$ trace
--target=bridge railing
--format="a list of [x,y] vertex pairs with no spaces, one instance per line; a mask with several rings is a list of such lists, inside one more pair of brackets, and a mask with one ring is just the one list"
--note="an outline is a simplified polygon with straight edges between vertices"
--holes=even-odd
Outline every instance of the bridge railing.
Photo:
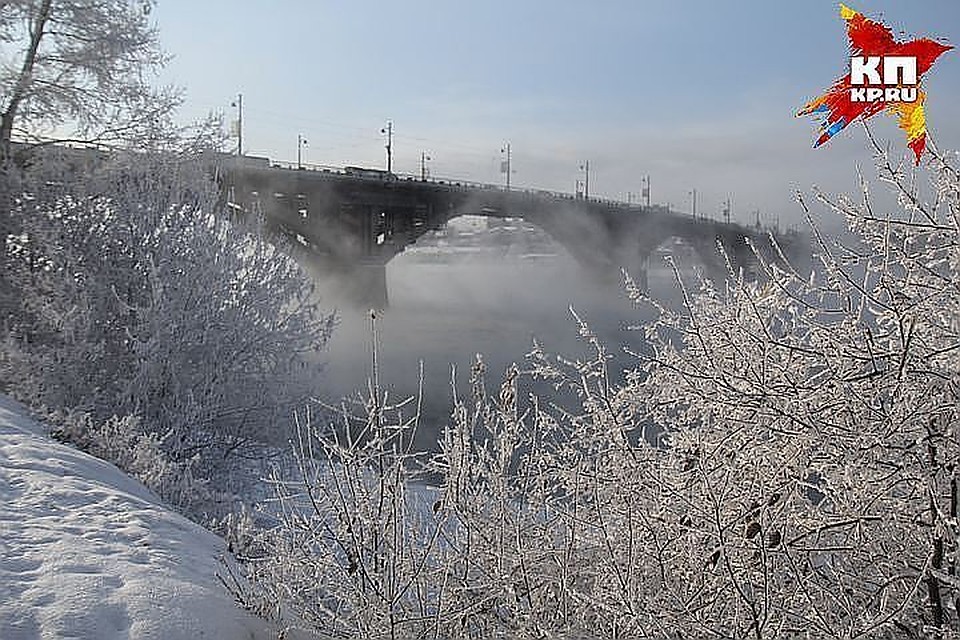
[[343,168],[331,165],[308,163],[303,163],[299,164],[290,162],[270,160],[270,167],[275,168],[293,170],[299,170],[347,175]]
[[[450,188],[493,190],[541,198],[546,197],[564,201],[574,201],[591,202],[611,206],[621,207],[627,209],[640,207],[619,200],[593,197],[585,198],[581,195],[543,189],[527,188],[502,185],[442,176],[432,176],[424,178],[416,174],[400,172],[392,172],[392,179],[408,182],[421,182],[439,185]],[[384,181],[387,177],[385,173],[381,176],[365,175],[357,175],[342,167],[330,165],[303,162],[299,164],[291,162],[270,160],[270,167],[279,169],[298,170],[350,176],[361,180]]]
[[504,185],[479,182],[456,178],[437,176],[424,179],[417,175],[400,173],[394,173],[396,177],[401,180],[423,182],[440,185],[450,188],[492,190],[521,195],[527,195],[538,198],[550,198],[566,201],[589,202],[628,209],[641,208],[637,205],[613,199],[590,197],[585,199],[583,196],[569,193],[542,189],[517,187],[508,187]]
[[497,191],[521,196],[525,195],[534,198],[551,198],[559,202],[593,203],[625,210],[656,209],[664,209],[666,205],[657,205],[643,206],[638,204],[610,198],[586,197],[580,194],[541,189],[510,186],[509,188],[502,184],[495,184],[442,176],[431,176],[424,178],[417,174],[400,172],[393,172],[389,178],[385,171],[371,169],[368,175],[360,174],[348,168],[331,165],[303,162],[299,164],[285,161],[267,160],[269,166],[273,168],[297,171],[304,171],[345,176],[364,181],[379,182],[390,180],[438,185],[450,189]]
[[[389,175],[383,170],[352,168],[313,163],[296,163],[258,158],[271,168],[337,175],[368,182],[400,181],[407,183],[418,183],[442,186],[446,189],[496,191],[522,197],[541,199],[548,198],[560,202],[590,203],[630,211],[649,209],[664,211],[682,215],[682,213],[674,211],[663,205],[644,206],[611,198],[585,197],[581,194],[577,194],[541,189],[510,186],[509,190],[504,184],[495,184],[441,176],[431,176],[424,178],[417,174],[400,172],[394,172]],[[778,231],[774,228],[762,227],[756,230],[761,232]],[[711,222],[722,224],[718,219]],[[737,226],[747,226],[745,223]]]

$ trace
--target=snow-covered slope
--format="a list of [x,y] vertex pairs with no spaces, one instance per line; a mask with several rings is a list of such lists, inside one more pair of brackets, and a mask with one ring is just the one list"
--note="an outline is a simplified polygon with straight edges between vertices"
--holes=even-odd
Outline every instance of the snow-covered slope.
[[23,407],[0,395],[0,640],[16,640],[36,638],[148,639],[264,639],[277,637],[265,623],[237,608],[215,576],[225,544],[217,536],[164,507],[150,491],[112,465],[49,439],[43,427],[29,419]]

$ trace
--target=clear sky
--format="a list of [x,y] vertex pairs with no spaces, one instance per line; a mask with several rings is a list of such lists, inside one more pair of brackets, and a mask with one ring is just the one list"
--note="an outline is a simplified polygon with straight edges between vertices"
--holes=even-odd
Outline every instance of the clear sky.
[[[793,115],[845,71],[847,55],[844,27],[834,0],[689,0],[603,0],[576,2],[565,0],[407,0],[403,2],[340,0],[160,0],[156,15],[163,45],[173,58],[162,77],[185,88],[184,119],[222,110],[228,120],[236,117],[230,103],[243,93],[245,152],[281,160],[295,160],[298,133],[307,139],[304,162],[331,165],[385,166],[383,127],[389,118],[394,124],[394,170],[418,173],[421,151],[430,155],[429,170],[439,176],[500,183],[501,146],[511,142],[515,185],[573,192],[583,160],[591,161],[590,194],[622,198],[640,190],[642,175],[651,175],[652,199],[689,211],[691,189],[697,188],[700,211],[716,217],[723,199],[732,198],[735,218],[752,221],[755,207],[768,219],[796,220],[793,190],[818,185],[830,191],[855,191],[857,162],[869,172],[872,163],[861,128],[852,126],[821,149],[814,150],[815,123]],[[848,1],[851,7],[883,21],[901,36],[934,37],[960,46],[960,2],[956,0]],[[943,148],[960,149],[960,50],[946,53],[924,80],[931,137]],[[873,117],[875,131],[901,156],[909,151],[889,116]]]

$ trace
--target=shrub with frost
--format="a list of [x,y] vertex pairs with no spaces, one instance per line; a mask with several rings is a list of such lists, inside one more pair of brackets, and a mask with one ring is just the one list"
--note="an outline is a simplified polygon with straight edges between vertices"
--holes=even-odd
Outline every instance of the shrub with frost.
[[54,150],[38,155],[24,173],[13,211],[22,231],[7,238],[10,268],[6,276],[21,295],[7,315],[0,366],[0,386],[36,407],[89,411],[97,423],[114,416],[136,415],[144,432],[155,433],[175,461],[202,454],[205,465],[220,464],[237,455],[259,455],[256,444],[284,438],[292,411],[314,390],[317,380],[316,353],[321,350],[332,328],[332,317],[320,311],[311,281],[294,260],[260,234],[256,222],[230,219],[213,178],[217,160],[190,150],[180,153],[168,151],[76,154]]
[[[816,268],[810,275],[765,262],[763,280],[749,283],[733,272],[722,289],[705,280],[697,290],[686,290],[680,310],[659,307],[659,320],[644,328],[634,366],[622,377],[609,370],[610,355],[584,322],[579,326],[594,355],[578,362],[548,356],[535,346],[524,371],[508,369],[497,394],[488,396],[478,360],[471,402],[456,401],[439,453],[428,466],[433,478],[429,510],[407,508],[413,481],[404,458],[375,437],[364,455],[345,456],[336,447],[302,452],[301,459],[326,471],[305,474],[296,494],[285,484],[283,517],[256,566],[279,615],[329,634],[354,637],[843,638],[866,637],[948,638],[960,633],[958,562],[958,398],[960,333],[960,176],[947,156],[933,155],[929,187],[879,153],[879,180],[893,189],[902,210],[879,211],[864,181],[860,199],[816,197],[828,210],[847,219],[854,243],[827,242],[814,228]],[[550,397],[523,396],[527,376],[554,384]],[[628,280],[628,289],[639,304],[653,304]]]
[[810,279],[769,266],[769,277],[761,284],[736,282],[722,291],[706,290],[691,298],[683,315],[666,316],[646,333],[653,347],[634,383],[615,394],[618,404],[635,407],[665,427],[663,452],[649,452],[661,462],[634,466],[636,492],[659,505],[640,530],[646,539],[657,539],[659,549],[647,547],[661,574],[646,583],[648,602],[668,626],[684,627],[699,634],[771,636],[807,633],[821,638],[899,634],[924,638],[959,628],[957,579],[958,415],[960,296],[957,287],[960,182],[956,169],[940,156],[931,163],[932,184],[926,189],[881,154],[879,179],[893,188],[903,211],[877,211],[864,181],[862,199],[817,197],[829,210],[846,218],[859,243],[831,246],[818,236],[819,270]]

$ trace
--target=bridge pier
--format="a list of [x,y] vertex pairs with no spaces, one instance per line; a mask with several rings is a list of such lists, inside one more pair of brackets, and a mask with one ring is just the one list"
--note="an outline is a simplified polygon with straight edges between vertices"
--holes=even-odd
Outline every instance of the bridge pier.
[[385,264],[366,264],[362,263],[353,265],[350,269],[334,275],[334,294],[355,308],[383,310],[388,307],[388,295]]
[[361,262],[331,265],[328,261],[320,265],[314,260],[310,270],[314,278],[319,284],[321,292],[331,297],[333,303],[359,309],[369,309],[382,310],[387,308],[389,303],[385,264]]
[[334,305],[345,305],[358,309],[371,309],[382,310],[388,307],[388,296],[385,260],[348,260],[310,253],[309,251],[299,251],[294,254],[295,259],[306,269],[318,286],[320,295],[324,297],[329,296]]

